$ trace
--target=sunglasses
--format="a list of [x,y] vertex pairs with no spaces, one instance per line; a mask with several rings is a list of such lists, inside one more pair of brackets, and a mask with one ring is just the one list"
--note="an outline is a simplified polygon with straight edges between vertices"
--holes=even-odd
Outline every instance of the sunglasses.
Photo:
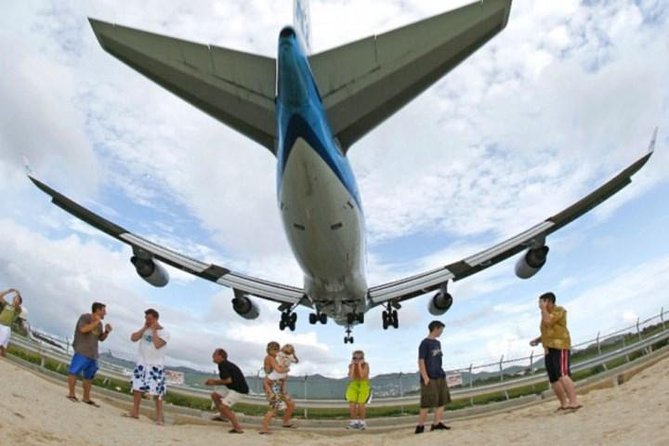
[[359,357],[355,356],[351,359],[358,360],[364,359],[362,358],[364,357]]

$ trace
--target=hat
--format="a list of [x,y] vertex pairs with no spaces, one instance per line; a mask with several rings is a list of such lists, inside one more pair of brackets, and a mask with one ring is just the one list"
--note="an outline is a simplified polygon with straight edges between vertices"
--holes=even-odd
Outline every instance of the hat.
[[428,328],[430,332],[437,328],[444,327],[445,325],[445,324],[438,320],[433,320],[433,321],[429,323]]

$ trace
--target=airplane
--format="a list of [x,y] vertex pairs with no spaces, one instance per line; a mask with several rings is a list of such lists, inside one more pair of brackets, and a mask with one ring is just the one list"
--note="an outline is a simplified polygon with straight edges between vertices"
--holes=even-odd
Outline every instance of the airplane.
[[269,150],[277,161],[277,204],[288,242],[304,276],[302,288],[256,278],[216,264],[194,259],[141,237],[87,209],[28,174],[30,180],[64,210],[133,248],[130,260],[139,276],[154,287],[166,286],[170,277],[163,263],[233,289],[232,307],[243,318],[256,319],[260,311],[254,297],[279,303],[280,329],[295,330],[298,306],[310,307],[309,322],[326,324],[328,318],[345,327],[344,343],[353,343],[352,326],[363,323],[366,311],[382,305],[382,329],[399,327],[398,311],[403,301],[436,291],[428,302],[428,311],[435,316],[446,313],[454,301],[447,289],[449,282],[460,280],[522,252],[515,266],[516,276],[525,279],[534,275],[545,265],[549,251],[546,237],[595,207],[630,183],[632,175],[644,166],[653,153],[657,132],[656,128],[647,153],[597,189],[569,207],[505,241],[463,259],[423,273],[371,287],[367,284],[365,266],[365,222],[360,195],[347,155],[353,144],[445,75],[507,26],[512,0],[481,0],[379,35],[372,36],[319,53],[311,54],[308,1],[294,0],[294,25],[285,27],[279,32],[277,59],[210,45],[205,45],[96,20],[88,19],[100,44],[107,52],[163,87]]

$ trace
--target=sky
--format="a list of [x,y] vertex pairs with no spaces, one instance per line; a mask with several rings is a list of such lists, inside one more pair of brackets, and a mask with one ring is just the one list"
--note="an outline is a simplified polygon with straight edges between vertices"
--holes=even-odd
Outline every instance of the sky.
[[[102,50],[87,21],[89,17],[199,42],[275,57],[279,29],[292,21],[292,2],[214,0],[119,2],[83,1],[8,1],[0,18],[0,274],[0,289],[21,289],[33,328],[71,339],[76,320],[95,300],[107,303],[107,321],[115,328],[102,349],[132,359],[136,351],[128,336],[143,324],[143,311],[150,306],[160,310],[162,324],[169,330],[168,363],[213,371],[210,353],[219,345],[250,376],[260,368],[267,342],[293,343],[301,360],[292,373],[344,377],[352,349],[364,349],[373,374],[417,371],[417,347],[434,317],[427,312],[428,295],[403,303],[399,329],[382,330],[380,307],[368,312],[365,325],[354,327],[355,344],[343,344],[344,328],[335,324],[309,325],[307,308],[299,310],[296,332],[279,331],[277,304],[257,300],[261,317],[250,322],[232,311],[233,291],[169,268],[171,283],[159,290],[140,280],[130,263],[131,249],[56,208],[25,176],[26,159],[36,178],[133,232],[191,256],[262,278],[302,287],[302,275],[284,236],[276,205],[275,158],[266,150],[157,86]],[[546,239],[551,250],[546,266],[530,280],[514,277],[514,258],[448,286],[455,300],[449,312],[438,318],[447,325],[441,340],[447,370],[542,353],[527,344],[538,332],[537,296],[550,289],[568,312],[572,338],[577,344],[631,325],[669,308],[669,205],[669,4],[661,1],[525,1],[514,2],[507,28],[466,61],[352,147],[348,154],[358,182],[367,224],[368,283],[372,286],[462,259],[546,219],[589,193],[646,152],[653,128],[659,126],[656,152],[627,188],[596,209]],[[318,52],[438,14],[467,2],[395,0],[324,0],[311,2],[312,50]]]

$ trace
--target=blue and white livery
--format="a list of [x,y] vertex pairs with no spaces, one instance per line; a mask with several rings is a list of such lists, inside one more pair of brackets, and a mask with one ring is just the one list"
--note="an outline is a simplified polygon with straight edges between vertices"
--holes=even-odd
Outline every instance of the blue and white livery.
[[484,0],[384,33],[311,55],[308,2],[295,0],[294,25],[280,30],[276,59],[159,35],[91,19],[91,25],[104,49],[142,74],[269,150],[277,159],[277,203],[288,242],[305,276],[302,289],[249,276],[221,266],[196,260],[142,238],[88,210],[30,175],[31,180],[61,208],[132,247],[131,261],[140,277],[155,286],[165,286],[170,278],[161,262],[233,289],[232,307],[242,318],[255,319],[259,312],[253,296],[279,303],[281,329],[295,330],[298,306],[310,307],[309,323],[325,323],[329,317],[346,328],[345,342],[353,342],[351,326],[364,322],[364,314],[373,307],[383,305],[383,328],[398,327],[398,310],[402,301],[436,290],[428,302],[428,310],[436,316],[445,313],[453,302],[446,286],[522,252],[515,269],[518,277],[529,278],[545,265],[548,251],[546,236],[579,217],[623,188],[650,157],[656,140],[654,135],[648,152],[602,186],[568,208],[508,240],[459,261],[411,277],[370,287],[365,276],[365,222],[360,194],[346,154],[353,144],[464,60],[506,26],[512,0]]

